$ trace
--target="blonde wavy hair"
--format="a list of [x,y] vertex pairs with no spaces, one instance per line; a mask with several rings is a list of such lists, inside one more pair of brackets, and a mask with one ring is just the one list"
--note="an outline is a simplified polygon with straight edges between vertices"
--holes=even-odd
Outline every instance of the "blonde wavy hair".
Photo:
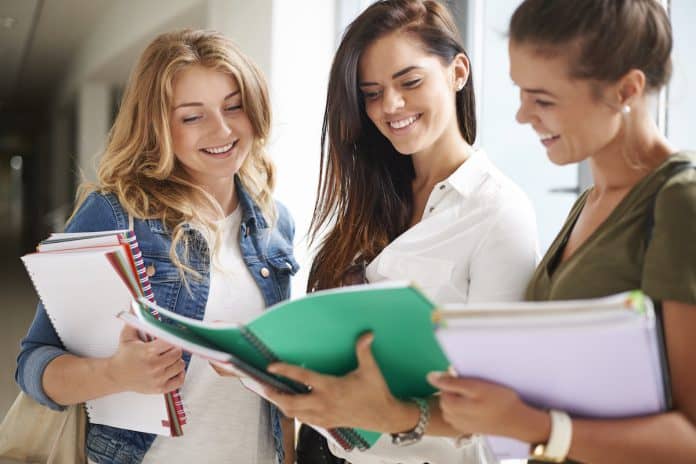
[[[170,128],[170,115],[172,108],[172,83],[178,72],[193,65],[199,65],[231,75],[236,79],[240,90],[243,109],[250,121],[255,135],[252,147],[238,173],[241,183],[270,223],[274,223],[277,214],[272,196],[275,180],[273,163],[263,148],[270,132],[271,117],[267,85],[258,67],[230,40],[214,31],[184,29],[160,35],[153,40],[143,52],[130,77],[104,153],[99,162],[97,184],[82,184],[78,192],[77,208],[92,190],[115,194],[126,211],[137,218],[160,219],[172,236],[172,243],[169,254],[172,261],[182,273],[198,274],[187,266],[189,245],[184,226],[188,224],[200,224],[213,231],[217,230],[215,217],[221,219],[224,215],[217,201],[202,188],[191,181],[173,152]],[[176,251],[181,242],[181,253]]]

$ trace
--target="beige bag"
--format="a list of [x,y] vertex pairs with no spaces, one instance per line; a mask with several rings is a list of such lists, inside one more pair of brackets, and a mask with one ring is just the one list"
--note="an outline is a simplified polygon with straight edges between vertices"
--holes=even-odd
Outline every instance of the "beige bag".
[[87,420],[84,405],[80,404],[71,406],[63,411],[55,411],[41,405],[21,391],[0,425],[0,457],[21,462],[56,464],[78,464],[87,463],[85,449],[86,425]]

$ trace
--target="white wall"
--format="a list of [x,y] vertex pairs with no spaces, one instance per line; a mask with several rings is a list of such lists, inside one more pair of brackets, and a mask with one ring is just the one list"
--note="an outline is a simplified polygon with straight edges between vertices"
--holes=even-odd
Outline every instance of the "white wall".
[[335,12],[333,2],[322,0],[306,0],[299,2],[276,0],[273,9],[273,30],[270,85],[274,114],[273,132],[271,136],[270,151],[277,166],[278,178],[276,195],[290,210],[294,217],[296,225],[296,243],[295,254],[302,267],[301,271],[293,280],[293,296],[304,294],[311,260],[307,248],[307,234],[313,209],[318,178],[320,153],[320,139],[328,76],[333,56],[336,30],[335,25]]
[[694,26],[696,19],[696,3],[692,0],[671,0],[671,15],[673,28],[674,42],[673,58],[674,66],[673,76],[669,89],[667,115],[667,136],[677,149],[696,149],[696,114],[694,110],[696,106],[696,62],[694,53],[692,48],[696,42],[696,30]]
[[295,3],[279,0],[207,0],[207,11],[205,28],[216,30],[228,36],[248,55],[252,58],[269,79],[273,70],[271,59],[272,50],[274,46],[272,39],[272,32],[275,12],[282,3],[291,5]]

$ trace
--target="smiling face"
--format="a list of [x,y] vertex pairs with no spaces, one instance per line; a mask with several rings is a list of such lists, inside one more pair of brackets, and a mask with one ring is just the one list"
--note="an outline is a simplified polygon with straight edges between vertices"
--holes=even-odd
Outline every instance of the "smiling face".
[[518,44],[511,41],[509,45],[510,67],[511,78],[520,90],[520,106],[516,116],[518,123],[531,125],[546,148],[549,159],[556,164],[563,165],[576,162],[611,151],[621,143],[622,121],[618,93],[615,85],[607,84],[592,84],[590,80],[573,79],[569,77],[569,66],[566,52],[548,56],[539,54],[532,45]]
[[170,116],[170,128],[175,156],[192,180],[204,185],[212,185],[217,181],[230,179],[237,173],[250,151],[254,141],[254,132],[251,123],[242,106],[242,97],[235,77],[216,70],[197,65],[193,65],[180,71],[173,80],[172,108]]
[[461,55],[447,67],[440,58],[425,52],[419,41],[409,34],[394,32],[378,39],[367,47],[361,55],[359,63],[359,83],[363,96],[367,115],[377,128],[392,144],[397,151],[403,154],[415,154],[434,149],[450,137],[461,137],[457,124],[455,92],[465,82],[468,71],[468,61],[463,65]]

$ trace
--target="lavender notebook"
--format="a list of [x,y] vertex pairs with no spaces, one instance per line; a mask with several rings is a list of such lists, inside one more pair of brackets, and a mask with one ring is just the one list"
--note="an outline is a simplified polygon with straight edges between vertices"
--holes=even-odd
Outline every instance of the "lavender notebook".
[[[595,418],[617,418],[639,416],[665,411],[669,403],[669,389],[659,320],[649,298],[636,291],[596,299],[555,302],[534,302],[446,306],[439,313],[436,336],[456,372],[462,377],[474,377],[506,385],[516,390],[526,402],[539,407],[561,409],[575,416]],[[491,436],[489,440],[499,458],[526,458],[530,445]]]

